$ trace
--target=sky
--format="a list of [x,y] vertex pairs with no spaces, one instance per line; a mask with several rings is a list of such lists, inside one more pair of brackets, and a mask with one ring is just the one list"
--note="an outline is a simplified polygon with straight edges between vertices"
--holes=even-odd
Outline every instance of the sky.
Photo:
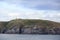
[[49,20],[53,21],[60,22],[60,0],[0,0],[0,21],[7,21],[18,18],[27,19],[38,19]]

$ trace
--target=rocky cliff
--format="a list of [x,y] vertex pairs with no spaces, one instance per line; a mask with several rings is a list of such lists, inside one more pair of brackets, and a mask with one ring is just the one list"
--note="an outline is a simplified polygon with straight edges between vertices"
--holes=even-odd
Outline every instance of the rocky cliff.
[[7,22],[0,22],[0,33],[11,34],[60,34],[60,23],[55,22],[46,20],[40,20],[28,19],[14,19],[16,20],[12,20]]

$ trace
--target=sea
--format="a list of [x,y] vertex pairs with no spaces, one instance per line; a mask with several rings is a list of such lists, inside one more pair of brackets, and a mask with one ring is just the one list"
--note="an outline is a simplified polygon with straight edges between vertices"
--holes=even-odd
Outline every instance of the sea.
[[0,34],[0,40],[60,40],[60,35],[37,35],[33,34],[35,35],[25,34]]

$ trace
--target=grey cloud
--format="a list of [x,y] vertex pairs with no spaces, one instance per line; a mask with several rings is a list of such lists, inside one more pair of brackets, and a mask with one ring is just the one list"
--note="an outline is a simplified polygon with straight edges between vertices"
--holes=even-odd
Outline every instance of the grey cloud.
[[7,2],[11,4],[15,4],[20,5],[26,8],[36,9],[41,10],[60,10],[60,0],[5,0],[3,1]]
[[[57,9],[57,10],[59,9],[60,10],[60,3],[59,3],[60,1],[59,0],[49,0],[48,1],[46,0],[44,1],[44,0],[36,0],[34,1],[34,0],[26,0],[24,1],[24,0],[3,0],[4,2],[6,2],[11,5],[8,5],[9,7],[7,8],[7,6],[6,6],[7,11],[2,11],[2,13],[4,12],[6,14],[5,12],[9,11],[9,13],[8,14],[11,14],[11,13],[18,13],[19,14],[19,13],[22,13],[22,14],[20,14],[21,16],[18,16],[23,18],[42,18],[42,19],[49,19],[49,20],[59,21],[60,20],[60,16],[56,14],[60,14],[60,12],[58,11],[56,12],[56,11],[52,12],[50,11],[50,8],[52,11],[53,9]],[[35,11],[32,11],[34,13],[30,14],[30,10],[24,11],[22,10],[22,12],[20,12],[21,10],[19,11],[19,8],[18,8],[20,6],[16,7],[16,6],[14,6],[14,5],[21,5],[21,6],[24,6],[25,8],[31,8],[31,9],[39,9],[39,10],[42,10],[43,9],[44,10],[44,9],[46,10],[49,9],[49,11],[47,11],[42,13],[41,12],[35,12]],[[3,14],[0,14],[0,15],[3,15],[4,16]],[[1,18],[2,16],[0,16]],[[5,18],[8,19],[8,18]],[[23,16],[25,16],[23,17]],[[0,0],[1,1],[1,0]],[[12,5],[13,4],[13,5]],[[20,8],[21,9],[21,8]],[[25,9],[26,10],[26,9]],[[1,13],[1,12],[0,12]],[[24,13],[23,13],[24,12]],[[8,17],[8,16],[7,17]]]
[[45,10],[43,9],[48,9],[51,10],[49,9],[53,10],[57,10],[55,9],[60,10],[60,1],[58,0],[22,0],[21,3],[24,7],[29,8],[36,9],[40,9],[38,10],[42,9]]

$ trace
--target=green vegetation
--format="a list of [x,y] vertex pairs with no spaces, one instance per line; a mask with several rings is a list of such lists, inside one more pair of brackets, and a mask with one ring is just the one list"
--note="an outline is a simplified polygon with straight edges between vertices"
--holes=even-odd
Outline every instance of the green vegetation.
[[[17,26],[17,28],[20,28],[22,24],[23,25],[22,27],[25,27],[28,26],[29,27],[31,25],[34,25],[30,27],[35,27],[36,24],[36,27],[41,28],[41,29],[44,29],[44,32],[51,33],[49,31],[54,31],[55,32],[54,30],[58,31],[58,33],[60,33],[60,23],[54,22],[53,21],[48,21],[48,20],[34,20],[34,19],[15,19],[15,20],[12,20],[7,22],[0,22],[0,34],[1,32],[5,27],[6,29],[12,29],[14,27]],[[28,25],[29,25],[29,26]],[[58,30],[59,29],[59,30]]]

